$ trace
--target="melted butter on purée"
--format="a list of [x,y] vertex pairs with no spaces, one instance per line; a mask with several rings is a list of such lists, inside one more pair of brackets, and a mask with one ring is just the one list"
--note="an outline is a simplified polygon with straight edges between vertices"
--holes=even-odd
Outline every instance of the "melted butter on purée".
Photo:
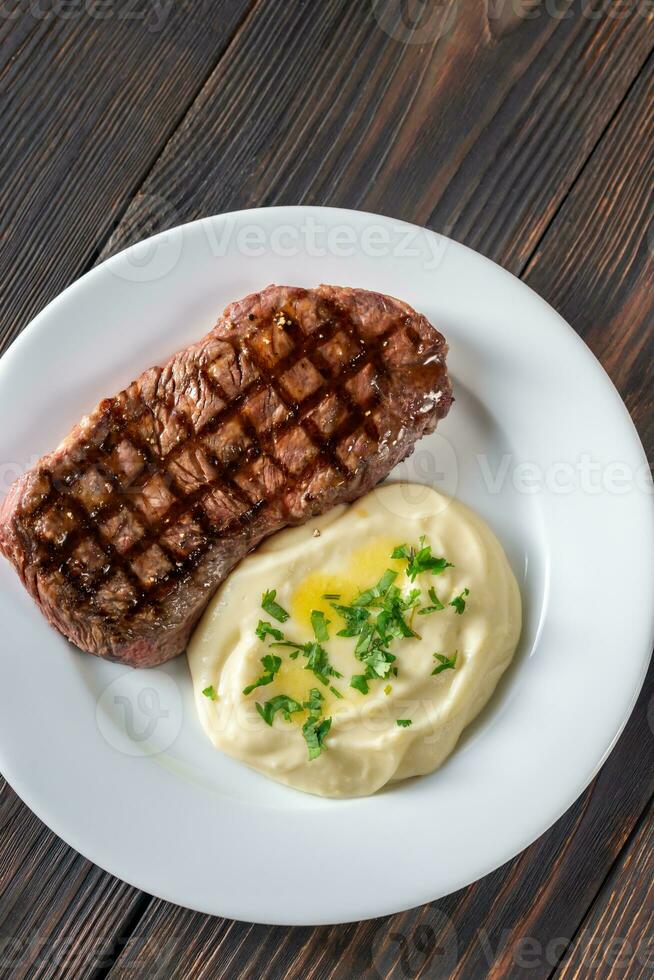
[[[370,794],[389,781],[434,771],[453,749],[462,730],[481,710],[513,656],[521,628],[520,593],[501,546],[485,523],[463,505],[428,488],[404,484],[384,485],[349,507],[341,506],[303,527],[287,529],[267,540],[233,572],[216,594],[194,634],[188,653],[200,721],[216,747],[272,778],[308,792],[337,798]],[[365,666],[353,653],[358,638],[336,636],[346,623],[332,603],[347,606],[389,570],[397,574],[394,583],[405,597],[413,587],[422,591],[418,607],[404,613],[416,636],[394,638],[390,646],[398,676],[368,677],[368,694],[350,686],[351,676],[365,674]],[[288,648],[271,646],[272,636],[260,641],[255,632],[260,619],[268,622],[296,644],[315,642],[311,613],[318,611],[328,620],[328,638],[321,643],[339,677],[327,676],[324,684],[307,666],[307,657]],[[306,706],[286,717],[278,710],[270,727],[255,707],[283,695],[302,706],[318,688],[322,698],[318,720],[332,718],[320,755],[310,760],[303,729],[313,714]],[[405,558],[390,558],[395,547],[404,544],[418,548],[423,534],[434,556],[443,556],[453,565],[437,573],[424,571],[410,582]],[[246,695],[242,691],[265,673],[260,659],[269,653],[281,657],[281,665],[270,682]],[[262,593],[272,590],[290,618],[280,623],[261,607]],[[433,605],[428,589],[433,588],[445,608],[423,616],[417,610]],[[462,614],[449,603],[465,589],[469,590]],[[218,694],[215,701],[201,693],[210,687]],[[455,657],[454,666],[442,668],[443,661]]]

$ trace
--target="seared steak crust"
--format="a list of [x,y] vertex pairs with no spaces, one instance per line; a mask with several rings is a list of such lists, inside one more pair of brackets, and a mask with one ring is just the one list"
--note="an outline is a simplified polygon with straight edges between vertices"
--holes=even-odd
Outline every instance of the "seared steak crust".
[[323,286],[313,290],[273,286],[230,305],[207,337],[172,357],[164,366],[149,369],[117,396],[104,400],[72,430],[63,443],[14,484],[0,508],[0,547],[49,621],[76,645],[96,655],[138,666],[156,666],[180,653],[209,598],[234,565],[266,535],[363,495],[382,479],[447,412],[453,399],[445,366],[446,342],[425,318],[400,301],[362,290]]

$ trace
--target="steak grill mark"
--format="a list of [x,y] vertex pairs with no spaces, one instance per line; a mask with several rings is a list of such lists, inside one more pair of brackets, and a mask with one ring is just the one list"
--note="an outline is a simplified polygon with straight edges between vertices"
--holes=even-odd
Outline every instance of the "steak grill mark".
[[[284,477],[287,486],[298,485],[321,463],[328,463],[345,478],[352,474],[338,456],[335,447],[361,427],[376,443],[380,436],[370,414],[380,398],[375,390],[361,406],[344,385],[367,366],[374,367],[379,380],[388,374],[381,349],[403,325],[399,320],[371,343],[363,342],[349,316],[331,304],[330,319],[314,332],[305,336],[294,319],[283,308],[265,321],[258,319],[255,330],[271,325],[275,318],[283,315],[287,332],[293,342],[293,350],[271,367],[265,366],[248,342],[240,344],[259,374],[246,388],[230,400],[220,384],[201,367],[203,379],[226,404],[211,421],[196,432],[180,415],[177,420],[185,424],[186,436],[163,457],[158,457],[138,430],[139,418],[131,423],[112,406],[112,432],[96,447],[84,447],[84,467],[57,481],[32,517],[33,521],[53,504],[57,495],[78,525],[60,546],[40,538],[45,554],[39,566],[59,570],[82,603],[93,606],[96,591],[103,582],[120,570],[126,577],[135,593],[132,614],[144,603],[159,602],[192,572],[215,540],[239,526],[245,527],[269,500],[253,502],[234,479],[244,468],[262,456],[269,458]],[[101,532],[98,524],[126,510],[131,518],[141,523],[141,517],[129,497],[144,487],[155,474],[163,475],[173,501],[163,517],[147,524],[144,535],[120,554]],[[318,453],[295,477],[272,452],[272,438],[299,424]],[[217,477],[186,494],[169,467],[188,447],[200,447],[217,473]],[[219,431],[226,422],[238,417],[251,443],[227,465],[212,454],[200,440]],[[286,412],[286,418],[261,432],[239,411],[252,395],[267,389],[273,392]],[[94,466],[113,487],[110,502],[88,513],[72,492],[72,485]],[[204,543],[182,560],[161,539],[162,534],[184,516],[192,518],[202,530]],[[243,512],[217,529],[198,504],[213,488],[227,489],[234,501],[245,508]],[[282,377],[306,359],[322,378],[320,386],[305,398],[293,402],[284,391]],[[146,463],[143,470],[127,488],[108,462],[108,456],[125,437]],[[82,541],[90,540],[106,555],[106,562],[99,571],[80,582],[66,564]],[[327,438],[307,414],[334,392],[347,408],[346,416],[331,436]],[[150,549],[157,544],[172,568],[151,586],[144,585],[130,563]],[[333,367],[317,348],[333,339],[342,330],[358,350],[333,380],[330,376]],[[410,327],[406,331],[414,345],[421,339]]]

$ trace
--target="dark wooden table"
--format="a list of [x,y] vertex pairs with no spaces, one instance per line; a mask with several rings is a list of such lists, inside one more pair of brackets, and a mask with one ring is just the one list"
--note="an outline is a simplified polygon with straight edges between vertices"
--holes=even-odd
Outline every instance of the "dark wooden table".
[[[624,397],[650,455],[654,446],[652,359],[654,352],[654,4],[649,0],[78,0],[5,0],[0,6],[2,125],[0,141],[1,291],[0,349],[6,348],[31,318],[63,288],[114,250],[163,228],[211,213],[271,204],[329,204],[385,213],[437,229],[479,250],[522,278],[559,310],[597,355]],[[653,801],[654,777],[654,693],[652,670],[625,732],[599,775],[559,822],[517,858],[469,888],[413,912],[353,925],[310,929],[255,926],[198,915],[150,897],[102,872],[61,842],[0,781],[0,977],[100,978],[369,977],[654,977]]]

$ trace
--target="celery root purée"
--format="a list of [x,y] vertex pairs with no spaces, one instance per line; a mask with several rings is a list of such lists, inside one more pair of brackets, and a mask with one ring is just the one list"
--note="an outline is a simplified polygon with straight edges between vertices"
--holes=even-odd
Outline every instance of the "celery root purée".
[[243,560],[218,591],[196,629],[188,651],[197,709],[204,729],[216,747],[271,778],[304,791],[328,797],[351,797],[371,794],[390,781],[433,772],[453,750],[462,731],[485,705],[515,653],[521,627],[521,605],[518,587],[502,547],[485,523],[465,506],[426,487],[388,483],[349,506],[340,506],[306,525],[280,531]]

